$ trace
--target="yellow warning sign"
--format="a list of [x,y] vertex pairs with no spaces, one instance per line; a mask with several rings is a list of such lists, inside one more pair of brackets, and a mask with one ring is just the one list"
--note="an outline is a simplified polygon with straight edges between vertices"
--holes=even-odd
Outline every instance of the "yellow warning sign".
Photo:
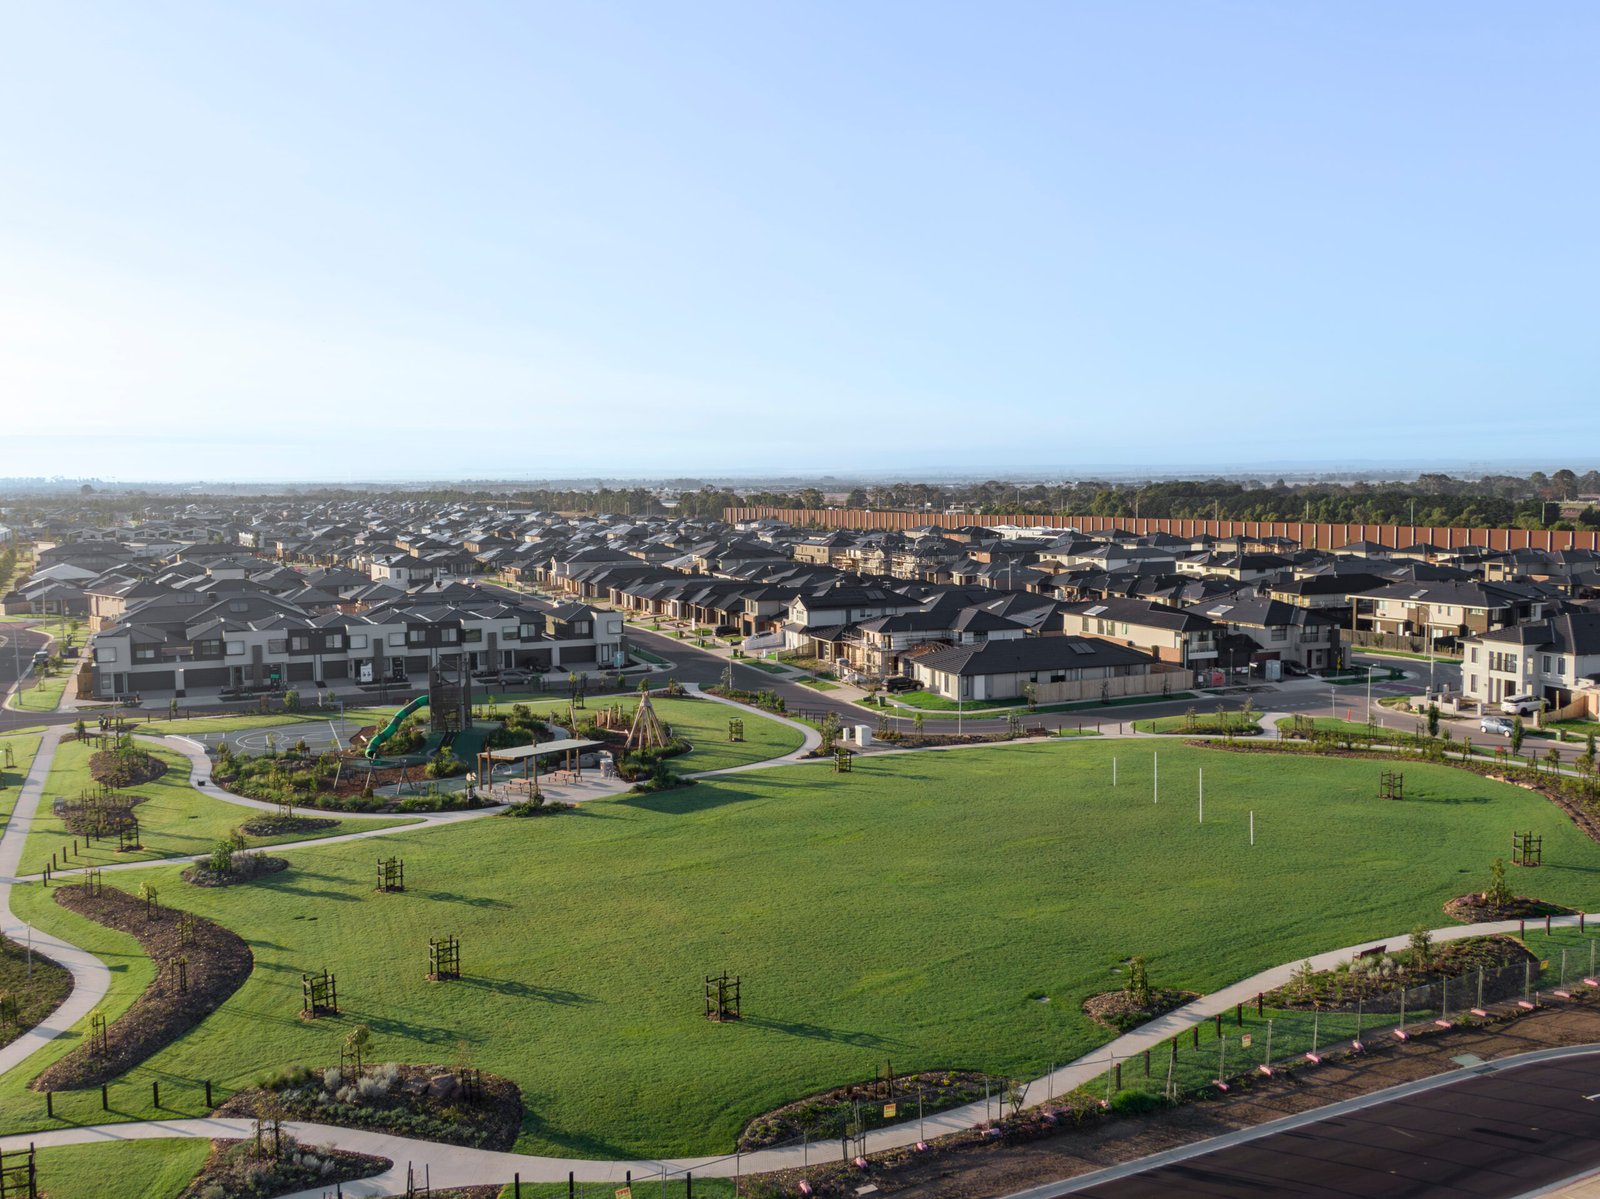
[[893,1103],[884,1104],[883,1115],[885,1119],[892,1119],[896,1117],[897,1113],[897,1104]]

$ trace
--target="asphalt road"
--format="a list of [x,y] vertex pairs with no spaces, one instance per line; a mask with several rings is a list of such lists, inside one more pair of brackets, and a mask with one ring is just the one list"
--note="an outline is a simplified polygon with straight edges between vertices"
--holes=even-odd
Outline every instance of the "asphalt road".
[[[0,697],[6,696],[21,674],[27,674],[34,651],[45,646],[49,638],[29,627],[14,623],[0,624]],[[0,707],[0,731],[10,728],[28,727],[52,722],[35,713],[15,712]]]
[[1600,1168],[1600,1049],[1587,1055],[1529,1064],[1483,1074],[1471,1074],[1455,1082],[1106,1182],[1089,1180],[1029,1192],[1029,1199],[1071,1195],[1126,1199],[1180,1196],[1224,1197],[1293,1196],[1302,1199],[1457,1199],[1510,1199]]

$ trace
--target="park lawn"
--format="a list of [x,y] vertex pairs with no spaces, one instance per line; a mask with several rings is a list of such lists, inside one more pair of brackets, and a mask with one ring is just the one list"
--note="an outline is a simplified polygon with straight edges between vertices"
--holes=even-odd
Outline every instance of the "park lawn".
[[1133,728],[1140,733],[1216,735],[1231,732],[1235,735],[1258,735],[1261,731],[1258,717],[1252,716],[1247,724],[1237,713],[1222,712],[1197,714],[1191,729],[1189,720],[1184,714],[1133,721]]
[[[152,782],[127,789],[147,798],[135,808],[143,850],[118,853],[115,838],[93,841],[66,860],[62,856],[75,839],[62,820],[53,813],[51,800],[58,796],[73,799],[94,786],[88,768],[92,744],[69,739],[59,745],[22,854],[21,873],[40,873],[56,853],[58,864],[76,868],[208,853],[218,841],[252,817],[263,814],[262,809],[228,802],[191,786],[188,758],[169,750],[143,745],[167,763],[168,772]],[[329,828],[310,833],[250,839],[251,848],[415,823],[409,818],[344,818],[328,813],[337,823]]]
[[[41,737],[37,735],[10,735],[0,737],[0,818],[0,828],[8,822],[20,792],[21,785],[33,763],[41,742]],[[4,766],[5,751],[10,749],[14,766]]]
[[[197,735],[241,732],[256,729],[269,729],[301,724],[324,726],[330,717],[337,718],[337,710],[324,713],[317,712],[294,714],[255,714],[167,719],[157,719],[136,724],[131,730],[138,735]],[[91,731],[96,727],[92,721],[87,724]]]
[[202,1138],[167,1138],[40,1148],[36,1160],[38,1187],[50,1199],[171,1199],[181,1193],[204,1165],[211,1147],[210,1139]]
[[738,659],[738,665],[761,671],[775,676],[786,677],[792,673],[789,669],[779,664],[764,661],[745,659]]
[[22,688],[12,695],[9,705],[13,710],[33,712],[55,712],[72,676],[72,671],[62,669],[43,679],[31,676],[23,680]]
[[[776,758],[802,748],[805,734],[790,726],[765,717],[751,709],[696,697],[664,698],[652,697],[652,705],[662,722],[692,745],[690,752],[668,760],[673,770],[683,774],[723,769]],[[563,701],[529,704],[533,711],[564,725],[569,705]],[[585,711],[596,714],[602,709],[619,702],[630,719],[638,700],[620,696],[602,702],[591,698]],[[735,718],[744,721],[744,742],[729,742],[728,721]]]
[[[661,720],[692,745],[690,752],[668,760],[678,773],[697,773],[774,759],[802,748],[804,733],[778,721],[768,719],[749,708],[696,697],[665,698],[652,696],[652,704]],[[515,697],[500,703],[496,709],[503,718],[513,703],[525,705],[538,716],[566,727],[570,702],[566,699]],[[579,720],[586,714],[597,715],[603,710],[619,703],[629,718],[637,706],[637,693],[617,693],[603,697],[589,696],[585,707],[577,710]],[[397,709],[371,709],[348,717],[366,723],[386,723]],[[744,720],[744,742],[728,741],[728,722],[731,717]]]
[[[1442,902],[1482,884],[1516,828],[1545,836],[1539,897],[1579,907],[1590,902],[1600,851],[1539,795],[1448,767],[1408,761],[1405,801],[1377,800],[1378,762],[1264,754],[1162,743],[1157,797],[1148,746],[1093,740],[857,759],[849,775],[800,764],[742,774],[656,795],[591,801],[575,812],[529,821],[491,819],[392,834],[381,844],[407,861],[407,893],[374,893],[371,843],[317,845],[295,853],[290,870],[244,887],[208,891],[180,884],[171,865],[115,877],[127,891],[150,879],[166,902],[218,920],[251,942],[257,970],[213,1018],[129,1074],[122,1108],[139,1116],[155,1078],[170,1109],[190,1112],[197,1079],[237,1088],[283,1064],[329,1065],[352,1023],[370,1025],[376,1058],[449,1063],[463,1047],[474,1065],[515,1078],[530,1105],[518,1149],[574,1156],[628,1157],[727,1151],[744,1120],[796,1097],[870,1076],[885,1057],[900,1071],[960,1067],[1031,1076],[1109,1039],[1080,1012],[1085,997],[1120,986],[1119,963],[1142,953],[1156,984],[1209,992],[1270,965],[1443,920]],[[91,950],[122,941],[54,907],[37,883],[13,894],[18,914]],[[725,969],[743,977],[745,1020],[716,1026],[701,1015],[702,976]],[[310,1025],[299,1020],[301,971],[334,970],[345,1015]],[[459,934],[467,977],[457,984],[424,981],[428,936]],[[44,1124],[39,1099],[0,1079],[0,1132]],[[61,1120],[100,1119],[97,1094],[56,1097]],[[1205,769],[1205,822],[1196,821],[1196,769]]]
[[[1335,718],[1315,717],[1309,719],[1317,731],[1345,734],[1355,737],[1413,738],[1413,731]],[[1296,726],[1296,716],[1279,717],[1275,726],[1283,733],[1292,732]]]
[[[958,701],[934,692],[913,689],[894,693],[890,699],[903,706],[928,711],[944,711],[957,712]],[[959,703],[959,709],[967,713],[975,713],[990,709],[1002,709],[1026,707],[1026,700],[1022,697],[1005,699],[964,700]]]
[[810,677],[798,679],[799,684],[820,691],[834,691],[839,689],[837,684],[821,679]]

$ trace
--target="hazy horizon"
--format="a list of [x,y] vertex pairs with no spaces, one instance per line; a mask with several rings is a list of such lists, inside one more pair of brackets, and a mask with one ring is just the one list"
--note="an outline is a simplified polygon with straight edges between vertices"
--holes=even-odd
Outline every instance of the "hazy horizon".
[[13,451],[7,473],[131,479],[363,480],[486,477],[968,472],[1163,468],[1200,477],[1280,461],[1549,461],[1562,446],[1600,444],[1592,285],[1600,255],[1591,232],[1600,161],[1583,151],[1600,86],[1589,60],[1600,11],[1571,1],[1518,12],[1484,2],[1359,9],[1250,3],[1069,6],[1045,3],[667,7],[636,4],[119,5],[92,0],[72,7],[10,5],[0,23],[16,53],[0,83],[0,438]]

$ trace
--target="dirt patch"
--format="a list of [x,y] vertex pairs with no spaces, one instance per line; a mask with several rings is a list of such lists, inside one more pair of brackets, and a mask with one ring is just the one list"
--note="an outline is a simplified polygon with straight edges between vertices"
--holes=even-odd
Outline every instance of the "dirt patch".
[[858,1109],[869,1128],[895,1121],[881,1118],[885,1104],[897,1104],[897,1118],[918,1113],[919,1095],[924,1115],[947,1110],[984,1098],[987,1075],[968,1071],[932,1071],[896,1077],[890,1085],[882,1079],[839,1087],[794,1102],[752,1119],[739,1136],[738,1145],[744,1153],[807,1136],[817,1139],[837,1138],[854,1120]]
[[933,1141],[927,1153],[904,1151],[874,1156],[867,1172],[835,1164],[751,1178],[747,1196],[793,1195],[803,1178],[818,1196],[853,1196],[857,1187],[870,1183],[882,1194],[912,1199],[986,1199],[1073,1177],[1414,1080],[1460,1069],[1453,1056],[1470,1052],[1487,1061],[1560,1045],[1590,1044],[1600,1039],[1600,1013],[1589,1003],[1539,1011],[1513,1020],[1455,1029],[1405,1043],[1374,1043],[1365,1054],[1279,1072],[1273,1079],[1258,1078],[1226,1095],[1142,1115],[1111,1119],[1090,1111],[1081,1119],[1060,1115],[1052,1125],[1036,1121],[1033,1139],[968,1131]]
[[1450,899],[1443,906],[1444,913],[1465,925],[1515,919],[1541,919],[1546,916],[1575,914],[1573,909],[1527,896],[1517,896],[1502,904],[1491,903],[1486,893],[1476,893]]
[[336,819],[291,815],[275,815],[263,814],[247,821],[241,826],[242,831],[253,836],[275,836],[303,834],[327,830],[338,826],[340,822]]
[[1140,1005],[1127,990],[1113,991],[1090,997],[1083,1002],[1083,1011],[1103,1027],[1120,1032],[1127,1031],[1174,1010],[1200,997],[1198,993],[1168,988],[1152,988],[1148,1002]]
[[352,1067],[330,1067],[321,1071],[295,1067],[259,1087],[236,1093],[215,1111],[217,1115],[251,1117],[275,1109],[284,1118],[310,1121],[494,1150],[510,1150],[520,1130],[523,1112],[520,1089],[512,1081],[500,1076],[448,1066],[385,1063],[356,1070]]
[[136,748],[97,752],[90,756],[89,767],[91,776],[96,781],[118,788],[134,786],[153,781],[166,773],[167,764],[154,754]]
[[56,888],[55,902],[98,923],[133,936],[158,967],[157,978],[124,1014],[108,1026],[104,1053],[86,1040],[28,1084],[36,1091],[86,1088],[116,1078],[174,1041],[207,1017],[242,985],[253,969],[253,956],[247,944],[234,933],[213,922],[164,906],[147,911],[146,901],[108,886],[93,894],[84,884]]
[[270,1196],[319,1187],[327,1187],[380,1174],[394,1165],[389,1159],[340,1150],[330,1146],[306,1146],[286,1132],[275,1134],[270,1126],[263,1130],[262,1140],[213,1140],[212,1151],[202,1169],[183,1191],[178,1199],[225,1199],[230,1196]]
[[285,870],[289,864],[286,859],[255,853],[240,853],[232,854],[229,870],[219,874],[214,871],[209,861],[198,863],[182,872],[181,876],[185,882],[202,887],[222,887],[243,884],[259,878]]

